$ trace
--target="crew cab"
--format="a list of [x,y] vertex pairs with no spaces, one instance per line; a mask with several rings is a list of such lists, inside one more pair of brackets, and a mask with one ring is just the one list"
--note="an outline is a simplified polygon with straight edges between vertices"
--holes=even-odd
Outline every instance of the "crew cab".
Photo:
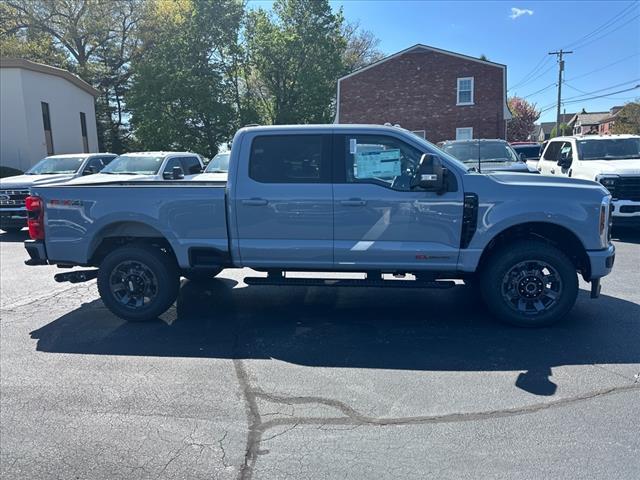
[[25,199],[29,193],[29,189],[33,186],[67,181],[80,177],[97,173],[112,161],[117,155],[109,153],[81,153],[77,154],[55,155],[46,157],[38,162],[24,174],[0,179],[0,229],[10,232],[16,232],[27,226],[27,212],[25,208]]
[[[578,292],[577,271],[591,284],[592,296],[598,296],[600,278],[611,272],[615,251],[609,239],[609,192],[597,182],[511,173],[481,174],[410,132],[396,127],[346,125],[243,127],[234,136],[227,181],[129,181],[121,179],[35,187],[27,201],[30,216],[27,265],[86,266],[92,269],[59,273],[56,280],[76,282],[96,278],[100,296],[111,312],[129,321],[154,319],[170,307],[178,295],[180,275],[214,275],[224,268],[250,267],[267,275],[244,278],[247,285],[407,288],[449,288],[458,285],[457,278],[478,286],[487,305],[497,318],[522,326],[548,325],[563,318],[573,306]],[[292,272],[363,272],[363,279],[290,278],[285,273]],[[405,280],[388,279],[390,273]]]
[[101,171],[95,178],[87,180],[81,179],[71,182],[73,184],[96,183],[94,182],[124,180],[149,181],[175,180],[190,179],[202,172],[204,167],[202,159],[198,154],[187,152],[160,152],[134,152],[121,155]]
[[640,136],[634,135],[580,135],[555,138],[549,141],[536,168],[544,175],[593,180],[605,186],[612,195],[612,220],[614,225],[640,227]]

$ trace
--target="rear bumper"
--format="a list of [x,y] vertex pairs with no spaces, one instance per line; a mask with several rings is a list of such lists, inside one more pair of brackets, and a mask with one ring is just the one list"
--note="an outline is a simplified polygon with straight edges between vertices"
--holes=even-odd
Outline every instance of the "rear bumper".
[[30,266],[41,265],[47,265],[48,261],[44,242],[41,240],[27,240],[24,242],[24,246],[28,253],[30,258],[27,260],[25,260],[25,264]]
[[585,280],[591,281],[605,276],[610,273],[613,267],[615,259],[615,247],[611,244],[607,249],[586,251],[589,258],[590,266],[590,278]]

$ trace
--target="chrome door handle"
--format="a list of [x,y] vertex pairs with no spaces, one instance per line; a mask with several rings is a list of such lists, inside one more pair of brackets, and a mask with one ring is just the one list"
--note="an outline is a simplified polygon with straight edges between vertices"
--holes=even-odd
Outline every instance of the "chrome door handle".
[[353,199],[346,200],[342,200],[341,199],[340,204],[344,206],[363,206],[367,204],[366,200],[361,199],[357,198],[353,198]]
[[250,199],[242,200],[242,204],[244,205],[251,206],[263,206],[268,204],[268,202],[266,199],[256,198],[252,198]]
[[551,168],[550,171],[552,174],[555,174],[555,169],[553,168]]

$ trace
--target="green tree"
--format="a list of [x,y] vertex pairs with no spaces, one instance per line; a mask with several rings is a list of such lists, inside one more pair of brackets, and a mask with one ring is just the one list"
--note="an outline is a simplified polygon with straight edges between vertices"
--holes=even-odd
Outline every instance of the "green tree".
[[[146,10],[144,0],[4,0],[2,4],[2,28],[0,32],[0,41],[4,49],[19,55],[22,47],[24,57],[52,65],[67,68],[101,91],[102,95],[98,98],[97,109],[100,149],[118,152],[123,151],[127,128],[124,114],[123,95],[129,79],[129,65],[139,52],[138,27]],[[28,39],[38,39],[36,45],[30,44]]]
[[345,21],[342,26],[341,30],[341,34],[346,42],[346,46],[342,56],[344,68],[344,75],[367,66],[384,58],[384,55],[378,48],[380,40],[370,31],[362,29],[359,22],[349,22]]
[[612,130],[612,133],[617,134],[631,134],[640,135],[640,101],[636,100],[636,101],[627,103],[617,114],[615,120]]
[[240,123],[251,117],[242,84],[242,52],[239,41],[244,9],[242,4],[234,0],[181,0],[177,2],[160,2],[155,4],[146,29],[144,54],[132,63],[133,78],[125,99],[130,115],[130,122],[139,148],[154,150],[165,149],[191,150],[209,156],[214,156],[220,144],[227,141]]
[[331,10],[328,0],[275,0],[272,14],[260,8],[249,14],[246,34],[251,71],[248,77],[252,90],[257,96],[261,111],[266,121],[274,124],[297,123],[323,123],[331,121],[337,79],[345,70],[343,58],[347,43],[341,32],[343,21],[341,12],[335,13]]
[[512,112],[512,118],[507,125],[507,137],[508,141],[527,141],[534,130],[535,124],[540,115],[540,111],[536,109],[536,105],[518,97],[512,97],[508,99],[509,110]]
[[559,135],[557,134],[556,127],[553,128],[550,134],[550,138],[554,138],[554,137],[570,135],[572,134],[572,128],[568,125],[565,123],[561,123],[559,126],[560,133]]

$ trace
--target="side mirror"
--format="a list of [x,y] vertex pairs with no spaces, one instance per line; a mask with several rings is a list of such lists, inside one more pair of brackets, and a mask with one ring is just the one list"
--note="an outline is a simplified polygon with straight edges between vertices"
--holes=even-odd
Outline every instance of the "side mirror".
[[94,166],[90,165],[85,168],[83,172],[83,175],[90,175],[94,174],[98,172],[97,168]]
[[568,152],[566,153],[561,154],[560,158],[557,162],[557,165],[561,167],[565,168],[570,166],[572,162],[571,158]]
[[445,185],[444,178],[446,173],[446,169],[442,165],[440,157],[433,154],[423,154],[421,158],[419,166],[411,185],[412,189],[418,187],[427,191],[432,191],[441,194],[445,192]]
[[526,163],[527,159],[525,154],[522,151],[519,155],[520,161]]
[[163,178],[166,180],[177,180],[184,179],[184,173],[181,167],[179,166],[174,166],[171,171],[165,171],[163,174]]

